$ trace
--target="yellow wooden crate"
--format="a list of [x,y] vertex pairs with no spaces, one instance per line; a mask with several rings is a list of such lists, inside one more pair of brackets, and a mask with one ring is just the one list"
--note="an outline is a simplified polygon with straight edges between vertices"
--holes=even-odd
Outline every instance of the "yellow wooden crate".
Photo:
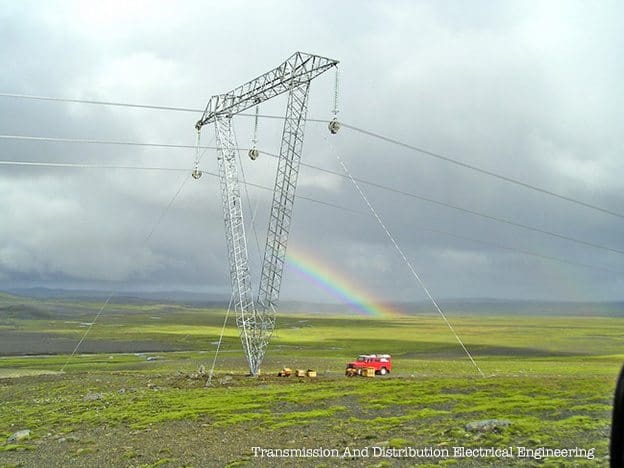
[[291,376],[292,372],[293,371],[289,368],[283,368],[278,374],[279,377],[287,377]]
[[366,377],[375,377],[375,368],[365,368],[363,371],[362,375]]

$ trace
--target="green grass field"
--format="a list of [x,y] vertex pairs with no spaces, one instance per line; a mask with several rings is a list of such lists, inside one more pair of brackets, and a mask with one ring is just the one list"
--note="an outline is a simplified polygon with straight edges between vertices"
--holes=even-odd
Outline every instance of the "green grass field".
[[[22,343],[46,343],[50,355],[14,356],[0,346],[0,432],[4,440],[20,429],[31,429],[31,438],[16,443],[0,445],[0,466],[352,466],[408,466],[416,464],[471,466],[606,466],[611,405],[616,376],[624,359],[622,344],[624,320],[618,318],[582,317],[499,316],[454,316],[450,319],[486,376],[481,378],[439,316],[421,315],[389,320],[315,315],[281,315],[259,378],[249,378],[232,316],[226,329],[211,388],[195,375],[200,365],[211,366],[225,311],[177,305],[139,304],[111,304],[84,341],[92,346],[164,345],[170,350],[135,353],[96,352],[69,357],[62,349],[78,341],[101,304],[95,301],[31,301],[1,296],[0,333]],[[390,352],[395,366],[390,376],[372,379],[343,377],[345,363],[361,352]],[[406,458],[342,456],[346,447],[361,450],[375,446],[388,449],[431,448],[450,451],[451,456]],[[338,458],[258,458],[252,447],[334,449],[341,452]],[[532,458],[518,457],[517,447],[594,449],[593,456]],[[516,458],[453,457],[453,447],[513,448]],[[282,366],[319,370],[317,379],[279,378],[274,376]],[[508,421],[510,425],[479,433],[466,430],[468,422],[494,418]]]

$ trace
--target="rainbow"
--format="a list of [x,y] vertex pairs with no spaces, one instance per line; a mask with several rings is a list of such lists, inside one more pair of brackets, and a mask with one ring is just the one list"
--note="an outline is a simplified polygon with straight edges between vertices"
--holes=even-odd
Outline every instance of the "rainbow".
[[401,312],[393,308],[383,305],[351,280],[328,264],[324,264],[319,261],[318,255],[305,252],[297,248],[289,246],[286,258],[288,268],[295,273],[318,288],[345,303],[359,314],[379,318],[388,318],[400,316]]

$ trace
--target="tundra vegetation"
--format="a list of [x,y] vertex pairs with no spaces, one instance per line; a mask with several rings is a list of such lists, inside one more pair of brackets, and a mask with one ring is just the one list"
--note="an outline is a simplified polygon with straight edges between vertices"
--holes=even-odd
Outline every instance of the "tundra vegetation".
[[[114,301],[91,329],[82,349],[66,364],[69,354],[102,304],[96,300],[39,300],[0,295],[0,466],[243,466],[401,466],[413,465],[502,466],[499,458],[349,458],[259,459],[253,457],[253,448],[361,448],[379,446],[390,448],[514,447],[595,448],[595,458],[505,459],[504,465],[591,466],[607,464],[610,413],[616,376],[624,359],[621,346],[624,324],[622,318],[580,314],[569,316],[512,315],[502,307],[498,315],[452,314],[451,320],[487,377],[480,377],[438,315],[424,313],[387,319],[307,313],[282,314],[259,378],[245,377],[246,367],[232,316],[226,329],[211,386],[207,387],[198,367],[210,369],[225,312],[220,309],[177,304]],[[345,378],[344,365],[359,353],[384,352],[393,354],[393,371],[389,376],[372,378]],[[318,370],[318,378],[279,378],[275,375],[283,367]],[[467,430],[468,423],[487,419],[505,420],[510,423],[482,431]],[[7,442],[14,433],[28,428],[31,434],[20,440]],[[29,348],[38,350],[35,355],[23,355]]]

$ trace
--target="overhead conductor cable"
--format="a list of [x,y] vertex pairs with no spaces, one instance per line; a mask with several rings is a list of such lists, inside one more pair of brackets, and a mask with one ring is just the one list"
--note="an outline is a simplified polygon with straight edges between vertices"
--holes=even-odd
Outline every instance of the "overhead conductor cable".
[[[332,118],[330,125],[334,122],[338,124],[338,129],[342,126],[360,133],[394,144],[404,147],[422,154],[442,160],[480,173],[489,176],[538,192],[606,214],[624,219],[624,214],[605,208],[590,203],[521,181],[517,179],[492,172],[471,164],[400,141],[353,125],[343,124]],[[204,110],[195,108],[150,105],[94,100],[64,98],[11,93],[0,93],[0,97],[47,101],[52,101],[122,107],[183,112],[200,113]],[[258,117],[269,119],[283,120],[285,116],[259,114]],[[305,121],[326,123],[326,120],[306,117]],[[237,115],[248,117],[256,117],[253,114],[241,112]],[[336,75],[336,89],[338,89],[338,75]]]

